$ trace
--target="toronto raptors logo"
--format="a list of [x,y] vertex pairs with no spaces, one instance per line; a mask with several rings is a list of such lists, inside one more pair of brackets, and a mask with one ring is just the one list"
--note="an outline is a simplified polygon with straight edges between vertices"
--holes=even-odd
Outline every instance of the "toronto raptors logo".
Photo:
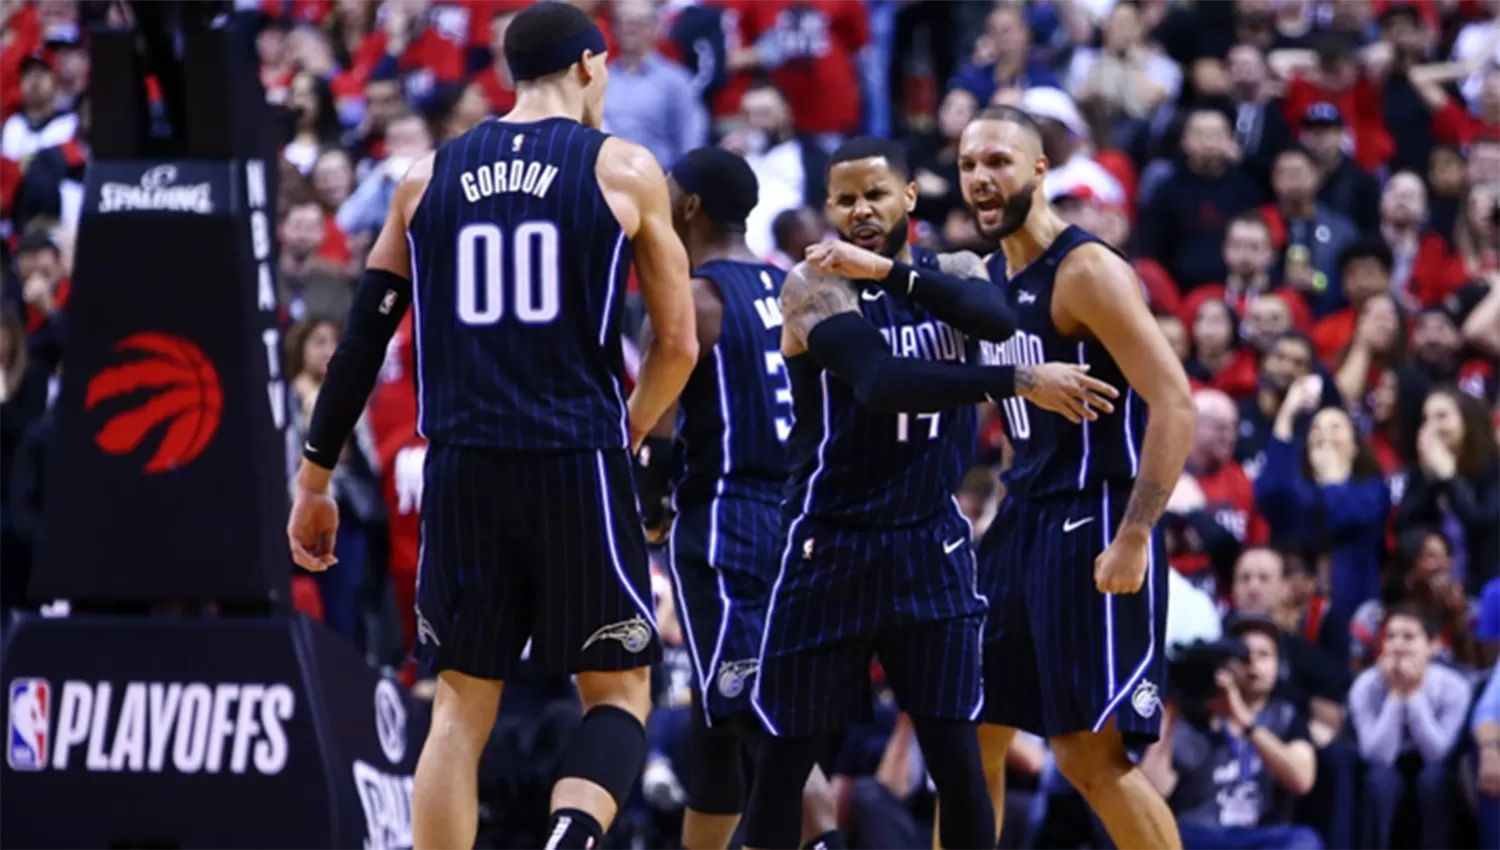
[[90,410],[103,401],[130,394],[139,404],[116,412],[95,435],[96,444],[106,453],[120,455],[133,453],[150,433],[166,425],[162,440],[143,470],[150,475],[165,472],[187,465],[202,453],[219,427],[224,397],[216,371],[197,346],[183,338],[149,331],[131,336],[116,344],[116,352],[137,352],[146,355],[102,370],[88,384],[85,408]]

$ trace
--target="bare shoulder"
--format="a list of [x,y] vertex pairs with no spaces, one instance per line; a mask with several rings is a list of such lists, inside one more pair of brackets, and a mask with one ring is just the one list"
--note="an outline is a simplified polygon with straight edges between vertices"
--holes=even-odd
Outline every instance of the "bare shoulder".
[[635,239],[655,215],[669,218],[662,226],[670,230],[670,211],[668,194],[663,171],[653,155],[640,145],[611,136],[603,143],[595,164],[595,174],[602,194],[615,217],[629,238]]
[[979,278],[988,279],[988,273],[984,260],[972,251],[959,251],[955,252],[938,254],[939,267],[942,272],[949,275],[966,278]]
[[1084,325],[1097,335],[1101,330],[1101,324],[1143,325],[1151,322],[1139,280],[1134,270],[1123,257],[1100,243],[1087,243],[1069,252],[1059,264],[1056,277],[1052,310],[1053,319],[1059,330],[1067,335],[1076,332],[1076,325]]
[[421,199],[424,195],[432,177],[435,153],[428,153],[418,159],[409,167],[398,183],[392,205],[401,210],[405,219],[409,221]]
[[664,175],[661,167],[654,156],[641,145],[611,135],[603,144],[598,155],[595,167],[596,175],[604,188],[630,192],[649,188],[664,181]]
[[1134,270],[1124,258],[1107,247],[1097,242],[1088,242],[1069,251],[1059,264],[1057,276],[1059,283],[1066,281],[1070,289],[1081,286],[1098,287],[1128,287],[1138,290],[1138,280]]

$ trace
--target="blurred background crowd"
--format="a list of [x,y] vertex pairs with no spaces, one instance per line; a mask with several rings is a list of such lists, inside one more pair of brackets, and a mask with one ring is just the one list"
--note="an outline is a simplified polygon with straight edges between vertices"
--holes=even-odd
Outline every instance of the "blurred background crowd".
[[[1195,384],[1199,419],[1189,462],[1163,522],[1171,551],[1173,676],[1159,743],[1138,756],[1197,847],[1500,847],[1500,678],[1491,675],[1500,638],[1500,25],[1494,0],[1182,0],[1041,0],[1023,3],[829,0],[577,0],[609,34],[611,77],[604,128],[651,149],[666,167],[691,148],[716,143],[746,156],[761,182],[747,241],[766,260],[788,267],[827,232],[822,213],[827,152],[855,132],[905,139],[919,192],[912,239],[935,248],[987,251],[959,195],[955,140],[979,107],[1016,103],[1040,119],[1051,170],[1043,189],[1064,218],[1104,237],[1134,262],[1148,302]],[[295,423],[309,415],[351,299],[351,282],[386,214],[395,184],[411,161],[514,103],[501,45],[514,0],[241,0],[238,13],[258,16],[260,77],[281,121],[277,279]],[[122,6],[85,0],[0,0],[0,239],[4,276],[0,337],[0,549],[5,605],[21,606],[44,493],[51,406],[65,359],[69,274],[89,154],[88,26],[131,24]],[[338,569],[293,579],[295,602],[408,681],[424,444],[416,435],[409,319],[391,346],[382,380],[334,478],[342,512]],[[567,682],[525,676],[511,684],[484,768],[481,846],[540,846],[549,774],[578,715]],[[852,730],[827,755],[842,823],[855,847],[929,847],[933,797],[909,723],[884,696],[873,725]],[[679,648],[660,667],[651,764],[609,844],[675,847],[691,669]],[[1109,846],[1038,740],[1022,738],[1011,752],[1004,847]],[[981,533],[1001,502],[1008,449],[1001,418],[987,410],[975,467],[957,495]],[[1315,770],[1268,763],[1224,719],[1247,707],[1263,726],[1316,752]],[[656,582],[664,638],[680,646],[666,574]]]

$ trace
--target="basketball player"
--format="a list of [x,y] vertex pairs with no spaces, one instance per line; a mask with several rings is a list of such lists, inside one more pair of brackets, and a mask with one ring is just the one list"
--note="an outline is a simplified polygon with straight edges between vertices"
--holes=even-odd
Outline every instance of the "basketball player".
[[[829,158],[827,215],[845,240],[814,246],[784,282],[782,344],[792,388],[795,417],[790,443],[793,471],[785,502],[786,544],[769,603],[752,706],[773,737],[762,744],[747,817],[745,845],[758,849],[796,846],[800,791],[827,733],[866,719],[870,713],[869,666],[877,654],[898,702],[910,716],[936,787],[959,802],[943,811],[940,832],[945,847],[993,847],[994,825],[974,731],[982,704],[980,642],[986,603],[979,589],[969,527],[952,498],[974,448],[976,403],[1021,394],[1051,408],[1108,410],[1113,390],[1072,364],[973,365],[964,328],[998,340],[1010,336],[1015,321],[1000,289],[985,279],[961,279],[942,272],[936,255],[908,245],[908,216],[918,196],[898,143],[856,137]],[[917,307],[913,291],[940,307]]]
[[1157,738],[1167,603],[1167,566],[1161,537],[1153,530],[1181,473],[1194,428],[1195,414],[1185,373],[1146,307],[1137,278],[1127,262],[1092,235],[1062,221],[1048,206],[1042,188],[1048,167],[1034,119],[1014,107],[986,108],[960,137],[960,186],[982,233],[1002,246],[988,259],[992,280],[1003,281],[1019,322],[1016,337],[989,352],[996,362],[1016,365],[1068,357],[1093,364],[1095,377],[1128,388],[1118,411],[1074,424],[1018,399],[1001,404],[1015,456],[1005,478],[1009,499],[981,543],[980,556],[991,606],[984,651],[986,699],[981,739],[995,794],[1003,796],[1004,756],[1017,727],[1048,736],[1062,774],[1083,794],[1121,850],[1181,847],[1171,811],[1127,755],[1127,746]]
[[[683,156],[667,175],[675,226],[690,260],[700,358],[678,404],[665,415],[639,455],[638,479],[647,529],[661,532],[673,512],[668,550],[677,608],[693,663],[695,677],[682,844],[695,850],[729,846],[747,795],[741,765],[744,745],[753,745],[760,725],[748,711],[765,611],[781,548],[780,505],[788,471],[785,442],[792,429],[792,396],[780,350],[781,314],[778,301],[785,272],[758,259],[745,242],[745,222],[760,192],[755,174],[741,157],[720,148],[701,148]],[[804,795],[804,830],[810,846],[843,847],[826,778],[815,768]],[[650,338],[649,319],[642,338]]]
[[[506,56],[518,89],[515,109],[499,120],[488,120],[417,162],[398,185],[312,419],[288,531],[296,562],[312,570],[329,567],[337,514],[328,493],[328,479],[377,375],[387,343],[410,299],[415,309],[421,433],[428,439],[416,612],[419,660],[439,677],[431,728],[417,767],[413,795],[415,847],[472,847],[477,829],[477,767],[508,675],[531,637],[531,661],[546,673],[574,673],[586,711],[552,792],[549,849],[595,847],[642,770],[646,749],[643,723],[650,708],[649,666],[661,656],[652,611],[647,557],[629,455],[684,386],[698,356],[686,255],[673,231],[665,178],[649,152],[598,131],[607,75],[603,36],[587,15],[564,2],[541,2],[521,10],[506,33]],[[623,369],[619,333],[627,269],[633,257],[656,332],[628,405],[619,390]]]

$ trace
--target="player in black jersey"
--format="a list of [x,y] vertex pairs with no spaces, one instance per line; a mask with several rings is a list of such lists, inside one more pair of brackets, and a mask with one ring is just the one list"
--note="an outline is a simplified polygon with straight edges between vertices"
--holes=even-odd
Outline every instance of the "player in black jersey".
[[1185,373],[1146,307],[1138,280],[1128,262],[1092,235],[1066,224],[1048,207],[1042,187],[1048,167],[1036,121],[1015,107],[989,107],[963,131],[959,149],[960,186],[983,234],[1001,244],[988,261],[992,279],[1003,282],[1019,323],[1015,337],[987,353],[993,362],[1016,364],[1071,357],[1093,364],[1095,376],[1127,388],[1122,405],[1092,421],[1071,424],[1018,399],[1002,404],[1015,459],[1005,475],[1008,499],[980,545],[981,570],[992,602],[985,647],[987,701],[983,737],[989,774],[1002,783],[1004,754],[1017,727],[1048,736],[1060,770],[1084,796],[1120,849],[1181,847],[1173,816],[1164,801],[1130,759],[1126,747],[1154,739],[1159,732],[1168,585],[1164,545],[1154,528],[1181,474],[1196,418]]
[[[472,847],[477,827],[477,766],[497,712],[503,684],[530,639],[533,663],[548,673],[574,673],[586,711],[552,792],[549,849],[595,847],[637,779],[647,754],[643,724],[650,709],[649,665],[659,657],[646,551],[628,455],[681,391],[698,357],[686,256],[674,232],[665,178],[648,151],[599,132],[607,72],[604,37],[589,17],[569,4],[542,1],[519,12],[506,34],[506,55],[517,86],[517,107],[503,118],[487,120],[415,163],[397,187],[313,414],[288,530],[295,561],[313,571],[330,567],[338,512],[328,494],[330,474],[376,379],[388,342],[409,304],[414,305],[420,429],[428,439],[417,599],[421,661],[439,676],[431,727],[417,767],[412,803],[415,848]],[[624,369],[619,337],[626,273],[633,256],[656,333],[628,405],[620,389]]]
[[[741,157],[717,147],[688,152],[667,175],[675,227],[690,256],[700,360],[677,405],[665,415],[639,454],[638,480],[646,525],[658,535],[670,524],[668,552],[676,609],[694,666],[693,716],[684,784],[688,800],[681,831],[683,847],[707,849],[728,847],[743,809],[745,794],[742,752],[758,738],[759,726],[749,710],[766,605],[781,551],[780,506],[789,468],[785,443],[792,429],[792,397],[780,348],[782,318],[778,301],[785,272],[758,259],[745,243],[745,220],[758,201],[756,174]],[[827,779],[816,769],[804,793],[804,822],[809,846],[842,847]],[[643,340],[650,337],[649,319],[643,329]]]
[[939,257],[908,245],[908,215],[917,197],[900,145],[885,140],[858,138],[844,144],[830,159],[828,216],[845,239],[811,247],[806,261],[789,273],[782,295],[782,349],[791,379],[796,418],[790,442],[793,470],[785,505],[786,545],[769,603],[752,706],[773,737],[762,745],[747,818],[745,845],[758,848],[791,846],[797,837],[799,793],[826,734],[866,718],[870,712],[869,663],[877,655],[902,709],[911,716],[934,783],[961,802],[943,810],[939,832],[946,847],[993,846],[994,822],[979,758],[974,728],[982,705],[980,639],[986,604],[979,588],[969,525],[958,512],[952,496],[974,450],[976,403],[1018,394],[1067,411],[1108,410],[1113,389],[1084,375],[1085,365],[1055,363],[1006,367],[975,365],[977,348],[968,335],[1003,341],[1014,329],[1014,315],[978,264],[970,262],[968,279],[947,274]]

